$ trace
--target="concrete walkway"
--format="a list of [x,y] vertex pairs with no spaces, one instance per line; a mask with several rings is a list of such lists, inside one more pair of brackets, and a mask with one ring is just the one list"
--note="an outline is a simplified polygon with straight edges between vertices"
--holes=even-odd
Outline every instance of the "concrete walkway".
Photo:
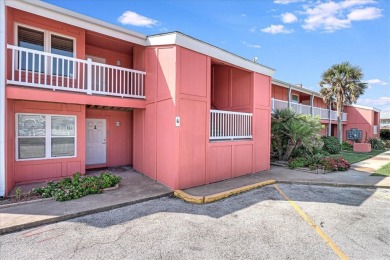
[[[85,215],[108,210],[172,194],[171,190],[163,185],[141,174],[135,172],[130,168],[126,168],[112,171],[118,175],[122,176],[122,182],[119,189],[109,191],[96,195],[91,195],[75,200],[64,202],[58,202],[48,199],[36,202],[29,202],[25,203],[0,206],[0,235],[6,233],[17,231],[22,229],[65,220]],[[357,164],[353,165],[353,169],[345,172],[333,172],[325,174],[317,174],[274,166],[268,171],[239,177],[215,183],[184,190],[184,192],[193,196],[208,196],[240,189],[244,190],[249,186],[258,187],[260,183],[266,183],[270,180],[275,180],[279,183],[284,183],[318,185],[342,186],[372,188],[390,188],[390,177],[386,177],[370,176],[371,172],[359,171],[361,165],[372,170],[380,168],[384,164],[390,161],[390,153],[389,151]]]
[[[0,235],[6,233],[17,231],[22,229],[65,220],[81,216],[104,211],[137,203],[148,200],[170,195],[173,194],[171,190],[165,186],[145,176],[134,171],[130,168],[122,170],[118,169],[111,171],[123,178],[119,189],[107,191],[101,194],[91,195],[86,196],[79,199],[63,202],[58,202],[51,199],[46,199],[33,202],[29,201],[16,204],[0,205]],[[37,185],[29,185],[30,188]],[[26,186],[22,187],[26,191]]]
[[361,171],[373,173],[374,172],[380,168],[388,163],[390,163],[390,150],[383,153],[366,160],[353,164],[351,168],[357,171]]

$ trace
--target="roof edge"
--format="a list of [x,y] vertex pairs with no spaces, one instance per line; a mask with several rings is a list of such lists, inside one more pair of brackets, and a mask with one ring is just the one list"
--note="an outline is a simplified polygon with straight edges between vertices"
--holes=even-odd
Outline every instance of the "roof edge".
[[16,9],[31,13],[78,27],[88,30],[97,31],[100,33],[113,37],[128,41],[144,46],[146,46],[146,35],[103,21],[86,15],[82,14],[54,5],[42,1],[20,0],[17,1],[13,0],[5,0],[5,5]]
[[180,32],[171,32],[162,34],[152,35],[147,37],[147,46],[171,45],[172,44],[181,46],[189,49],[209,56],[219,60],[227,62],[234,65],[272,77],[275,71],[275,70],[269,67],[253,62],[238,55],[227,51],[223,49]]

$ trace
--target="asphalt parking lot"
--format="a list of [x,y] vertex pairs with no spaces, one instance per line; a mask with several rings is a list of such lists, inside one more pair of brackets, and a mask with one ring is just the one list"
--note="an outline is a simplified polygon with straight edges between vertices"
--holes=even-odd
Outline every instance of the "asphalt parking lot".
[[167,197],[88,216],[5,235],[0,237],[0,259],[271,259],[336,259],[340,258],[361,259],[390,259],[390,190],[278,184],[254,190],[210,204],[202,205],[189,204],[176,198]]

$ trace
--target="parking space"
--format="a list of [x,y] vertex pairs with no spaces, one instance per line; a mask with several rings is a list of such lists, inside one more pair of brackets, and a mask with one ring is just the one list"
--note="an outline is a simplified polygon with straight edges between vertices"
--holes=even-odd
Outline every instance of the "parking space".
[[[335,250],[335,246],[349,259],[390,259],[388,247],[390,239],[390,198],[388,190],[377,189],[341,188],[301,185],[277,184],[258,189],[210,204],[200,205],[189,204],[175,198],[167,197],[71,220],[6,235],[0,237],[0,255],[6,259],[33,259],[37,258],[54,259],[74,258],[117,259],[254,259],[336,259],[342,257]],[[310,220],[304,219],[303,214]],[[329,239],[325,239],[321,232]]]

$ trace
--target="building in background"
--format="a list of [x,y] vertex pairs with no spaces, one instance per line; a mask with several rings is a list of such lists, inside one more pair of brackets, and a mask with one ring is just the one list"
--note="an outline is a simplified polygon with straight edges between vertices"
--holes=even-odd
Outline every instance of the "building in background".
[[390,129],[390,111],[384,111],[386,112],[381,112],[380,115],[380,129]]

